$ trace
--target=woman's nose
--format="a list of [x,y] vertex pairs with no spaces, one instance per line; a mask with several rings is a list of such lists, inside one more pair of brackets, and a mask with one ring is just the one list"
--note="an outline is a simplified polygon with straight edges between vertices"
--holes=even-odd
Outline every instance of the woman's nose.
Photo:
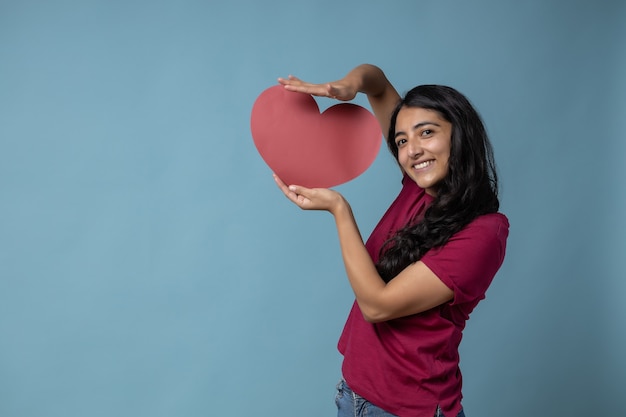
[[409,157],[413,158],[420,154],[421,152],[421,147],[418,141],[419,140],[409,140],[407,148],[409,156]]

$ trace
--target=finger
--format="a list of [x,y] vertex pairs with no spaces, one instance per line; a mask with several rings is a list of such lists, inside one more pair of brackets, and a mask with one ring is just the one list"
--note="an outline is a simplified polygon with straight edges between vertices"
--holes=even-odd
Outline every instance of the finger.
[[272,175],[275,181],[280,188],[282,188],[286,186],[284,182],[279,178],[277,174],[273,173],[272,174]]
[[301,195],[308,198],[313,190],[308,188],[296,185],[289,185],[288,187],[289,191],[290,191],[298,195]]
[[286,188],[288,188],[289,193],[288,197],[293,201],[300,207],[304,209],[311,208],[312,200],[315,194],[315,190],[300,186],[296,185],[290,185]]
[[309,94],[322,97],[332,97],[330,92],[332,88],[330,84],[315,84],[306,82],[301,80],[296,77],[290,75],[287,79],[283,78],[278,78],[278,82],[288,91]]
[[348,88],[340,84],[328,84],[328,92],[329,96],[338,100],[343,101],[349,101],[355,98],[356,93]]
[[[297,205],[301,207],[304,205],[308,204],[308,198],[301,196],[290,187],[288,187],[276,174],[272,174],[276,183],[285,196],[291,201]],[[297,186],[295,189],[298,190]]]
[[327,84],[326,87],[328,97],[335,99],[340,99],[340,90],[330,84]]
[[279,77],[278,80],[279,83],[285,85],[291,85],[304,84],[304,82],[300,79],[292,75],[290,75],[286,78]]
[[290,194],[295,194],[291,192],[286,184],[275,174],[273,174],[273,177],[277,185],[282,192],[283,192],[288,198]]
[[301,82],[300,80],[290,75],[286,78],[279,77],[278,79],[277,79],[279,83],[285,85],[289,85],[297,82]]

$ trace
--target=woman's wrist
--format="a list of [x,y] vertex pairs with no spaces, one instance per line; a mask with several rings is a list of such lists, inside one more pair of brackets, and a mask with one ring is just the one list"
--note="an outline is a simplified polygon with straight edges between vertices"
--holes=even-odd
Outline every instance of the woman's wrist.
[[337,221],[341,221],[347,219],[352,219],[353,215],[350,204],[348,202],[344,197],[339,194],[337,202],[335,203],[330,211]]
[[355,80],[353,81],[357,91],[373,97],[383,94],[385,90],[386,81],[386,77],[380,68],[371,64],[362,64],[355,68]]

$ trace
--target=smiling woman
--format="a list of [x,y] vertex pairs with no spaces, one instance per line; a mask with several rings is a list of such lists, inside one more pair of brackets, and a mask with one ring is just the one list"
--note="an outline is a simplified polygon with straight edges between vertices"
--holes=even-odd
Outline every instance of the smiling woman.
[[404,172],[431,196],[436,196],[437,187],[447,174],[451,143],[451,124],[434,111],[417,107],[403,107],[398,113],[396,123],[396,131],[394,141],[398,153],[397,159]]
[[[380,273],[386,279],[390,279],[410,264],[417,261],[430,250],[444,245],[449,239],[476,218],[482,215],[497,212],[499,208],[497,175],[492,147],[480,116],[466,97],[451,87],[436,85],[424,85],[413,88],[398,102],[391,116],[387,138],[388,147],[407,176],[434,199],[420,221],[407,225],[384,245],[378,267]],[[416,130],[421,136],[414,149],[409,148],[406,153],[399,138],[409,138],[407,133]],[[432,166],[416,169],[412,160],[416,156],[419,162],[429,162]],[[424,154],[413,155],[416,151]]]
[[344,380],[337,386],[338,417],[372,415],[410,417],[463,416],[458,348],[467,319],[486,291],[503,262],[509,225],[506,217],[498,212],[497,181],[490,143],[479,115],[464,96],[450,87],[434,85],[418,86],[401,98],[380,69],[371,65],[361,65],[337,82],[325,84],[310,84],[293,77],[278,80],[288,90],[347,100],[354,98],[359,91],[365,93],[387,137],[388,146],[404,173],[402,190],[364,244],[349,204],[341,194],[333,190],[286,184],[275,175],[278,186],[293,203],[305,210],[326,210],[334,216],[346,273],[356,299],[338,344],[344,359],[342,369]]

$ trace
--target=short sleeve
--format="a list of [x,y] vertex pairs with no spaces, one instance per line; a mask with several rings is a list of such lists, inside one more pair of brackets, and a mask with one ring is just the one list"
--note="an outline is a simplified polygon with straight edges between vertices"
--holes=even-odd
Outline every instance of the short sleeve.
[[509,228],[508,220],[503,214],[495,213],[478,217],[463,229],[452,236],[446,244],[440,248],[432,249],[423,256],[421,260],[440,280],[454,292],[454,299],[451,305],[476,302],[483,299],[487,290],[504,259]]

